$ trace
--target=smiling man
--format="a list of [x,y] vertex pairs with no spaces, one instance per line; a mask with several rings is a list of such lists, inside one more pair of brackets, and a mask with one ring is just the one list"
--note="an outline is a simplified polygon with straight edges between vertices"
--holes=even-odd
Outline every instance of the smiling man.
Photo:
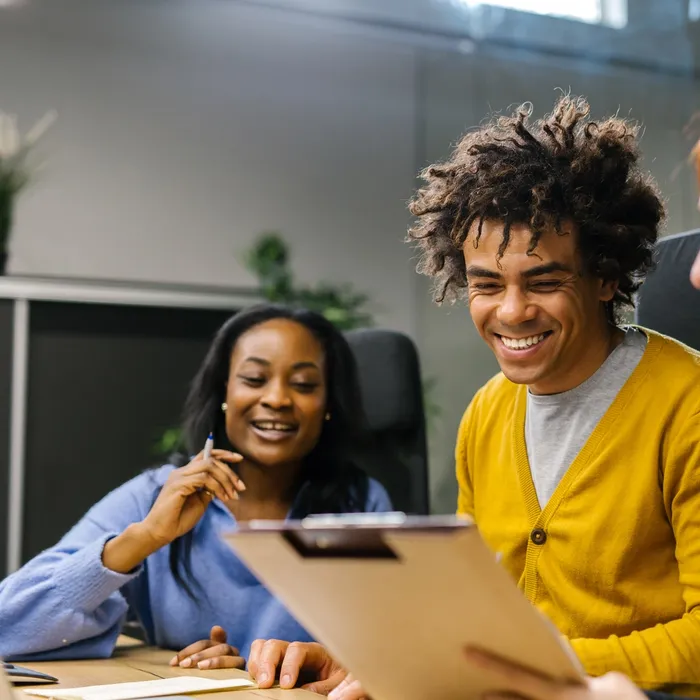
[[[572,693],[581,699],[640,697],[629,682],[607,672],[622,671],[641,687],[700,697],[700,353],[649,330],[620,324],[619,318],[650,269],[664,209],[656,184],[638,167],[637,126],[618,118],[591,122],[586,101],[563,97],[546,119],[530,124],[528,110],[520,109],[512,118],[495,118],[463,137],[449,160],[425,169],[426,187],[418,192],[410,207],[417,220],[408,237],[422,250],[419,271],[434,277],[438,302],[466,291],[473,322],[503,370],[476,393],[462,420],[457,441],[458,512],[470,515],[527,597],[549,617],[570,642],[588,673],[602,679]],[[262,668],[270,686],[280,665],[282,687],[293,687],[301,667],[316,677],[318,693],[334,689],[333,700],[356,700],[365,695],[321,646],[256,641],[250,667],[257,679]],[[568,698],[567,687],[534,694],[513,677],[505,697]]]
[[619,312],[628,305],[652,263],[653,249],[665,211],[655,184],[638,166],[637,127],[621,119],[591,122],[586,101],[563,97],[546,119],[530,124],[526,108],[509,118],[497,118],[464,136],[447,162],[429,167],[423,174],[427,183],[411,204],[418,221],[409,234],[423,252],[419,270],[436,278],[438,301],[466,290],[472,322],[496,356],[502,371],[476,394],[461,421],[456,450],[460,513],[469,514],[527,596],[565,633],[590,675],[621,670],[644,688],[700,685],[700,353],[648,330],[618,325]]

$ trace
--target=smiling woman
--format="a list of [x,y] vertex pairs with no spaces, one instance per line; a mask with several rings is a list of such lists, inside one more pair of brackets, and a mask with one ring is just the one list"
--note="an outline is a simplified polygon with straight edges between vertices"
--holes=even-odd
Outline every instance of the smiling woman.
[[[320,314],[265,304],[245,311],[231,318],[219,331],[193,383],[186,405],[186,430],[192,456],[185,466],[166,465],[137,477],[103,498],[63,539],[0,584],[0,657],[28,659],[109,657],[127,613],[140,620],[150,642],[162,647],[184,650],[173,658],[173,664],[206,668],[243,666],[254,639],[311,640],[309,635],[239,561],[221,537],[243,520],[301,518],[311,514],[391,510],[386,491],[363,473],[352,457],[363,438],[362,409],[354,357],[343,335]],[[199,451],[212,431],[215,445],[210,457]]]

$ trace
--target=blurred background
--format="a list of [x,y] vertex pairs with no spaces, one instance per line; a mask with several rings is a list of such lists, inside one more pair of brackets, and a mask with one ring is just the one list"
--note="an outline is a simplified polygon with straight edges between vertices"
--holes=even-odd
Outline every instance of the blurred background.
[[[158,459],[150,449],[176,423],[186,388],[185,376],[151,401],[148,375],[129,400],[115,406],[118,369],[128,368],[129,347],[154,342],[149,362],[160,366],[165,387],[168,356],[195,368],[212,331],[228,313],[219,298],[235,293],[237,300],[259,297],[265,254],[286,256],[296,284],[359,316],[365,322],[406,333],[417,343],[425,386],[432,512],[453,512],[456,496],[452,450],[459,420],[474,391],[498,369],[471,325],[465,305],[435,307],[428,280],[415,274],[411,250],[402,242],[410,219],[405,206],[425,165],[447,156],[458,136],[489,114],[531,101],[538,116],[550,109],[561,90],[587,96],[595,117],[619,113],[642,122],[644,159],[669,200],[668,234],[698,226],[695,185],[687,161],[693,135],[686,127],[699,107],[700,0],[0,0],[0,108],[29,126],[51,108],[59,117],[39,149],[46,167],[18,200],[9,245],[5,288],[14,304],[19,282],[72,284],[71,304],[42,303],[40,293],[28,312],[0,308],[0,327],[8,341],[0,348],[0,391],[11,396],[17,346],[18,311],[25,314],[30,336],[24,402],[28,416],[13,434],[25,434],[25,443],[11,447],[11,405],[0,406],[0,466],[7,455],[26,458],[25,490],[51,503],[67,482],[54,474],[69,474],[76,454],[89,452],[95,471],[110,470],[96,450],[87,450],[83,420],[51,432],[43,428],[68,408],[74,392],[86,396],[85,411],[102,416],[100,440],[105,453],[124,445],[125,472],[108,480],[113,485]],[[208,295],[220,308],[149,317],[148,303],[137,320],[115,308],[105,314],[75,309],[83,289],[134,289]],[[76,374],[100,351],[89,338],[102,332],[115,354],[103,356],[99,378],[75,385]],[[51,543],[71,520],[60,522],[45,543],[39,536],[22,547],[22,559]],[[105,491],[70,482],[83,499],[78,515]],[[134,436],[120,425],[120,415],[138,413],[144,430]],[[0,475],[0,492],[9,489],[9,466]],[[13,513],[32,534],[26,511]],[[113,337],[115,327],[131,339]]]

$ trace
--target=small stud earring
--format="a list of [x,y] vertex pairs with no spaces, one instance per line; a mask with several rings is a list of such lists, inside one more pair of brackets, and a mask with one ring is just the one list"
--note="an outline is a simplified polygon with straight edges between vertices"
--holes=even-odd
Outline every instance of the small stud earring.
[[221,405],[221,408],[222,412],[226,412],[228,408],[228,404],[225,402],[224,401]]
[[330,421],[331,419],[331,414],[329,411],[327,414],[326,412],[325,419],[326,421]]

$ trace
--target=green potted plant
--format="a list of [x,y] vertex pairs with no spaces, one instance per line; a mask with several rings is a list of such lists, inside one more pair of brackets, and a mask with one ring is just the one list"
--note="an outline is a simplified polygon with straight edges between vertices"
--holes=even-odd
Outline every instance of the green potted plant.
[[244,263],[253,274],[258,278],[262,293],[268,301],[301,306],[321,313],[342,331],[371,326],[375,323],[371,314],[366,308],[370,298],[365,294],[359,293],[349,284],[336,285],[324,282],[313,287],[295,285],[290,265],[289,249],[285,241],[277,233],[271,232],[262,235],[257,241],[244,255]]
[[34,147],[54,122],[56,117],[55,112],[49,112],[31,128],[23,138],[20,134],[15,116],[0,111],[0,275],[5,273],[9,250],[9,243],[13,222],[15,200],[32,179],[34,173],[29,165],[29,156]]

